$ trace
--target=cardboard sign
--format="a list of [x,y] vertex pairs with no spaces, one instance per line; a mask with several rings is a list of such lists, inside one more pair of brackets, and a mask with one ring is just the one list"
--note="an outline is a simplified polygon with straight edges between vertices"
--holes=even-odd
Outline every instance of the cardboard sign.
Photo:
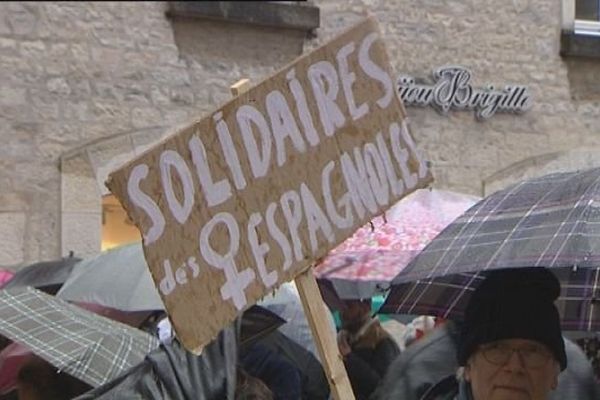
[[177,335],[187,350],[198,352],[241,312],[286,281],[291,280],[369,220],[415,189],[426,186],[432,179],[407,128],[403,107],[396,96],[387,56],[374,19],[369,18],[324,46],[301,58],[200,121],[192,123],[111,175],[106,185],[119,199],[143,235],[145,256]]

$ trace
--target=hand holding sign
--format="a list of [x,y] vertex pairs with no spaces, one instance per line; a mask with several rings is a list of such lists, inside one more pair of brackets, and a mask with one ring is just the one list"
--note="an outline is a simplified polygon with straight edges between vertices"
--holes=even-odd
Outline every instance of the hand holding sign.
[[209,117],[191,124],[111,175],[107,186],[122,202],[129,215],[143,233],[145,255],[177,334],[185,347],[193,351],[203,346],[242,311],[284,281],[291,280],[367,221],[383,211],[400,198],[431,181],[424,159],[419,154],[408,130],[403,109],[394,91],[387,58],[373,19],[368,19],[326,45],[303,57],[221,108]]

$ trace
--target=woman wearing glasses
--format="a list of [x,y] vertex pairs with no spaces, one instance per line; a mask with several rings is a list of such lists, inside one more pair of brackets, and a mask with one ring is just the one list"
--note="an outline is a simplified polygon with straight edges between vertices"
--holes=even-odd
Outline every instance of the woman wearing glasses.
[[566,368],[567,362],[558,313],[554,303],[560,292],[560,284],[554,275],[545,268],[521,268],[492,271],[473,294],[467,306],[457,351],[457,360],[462,368],[457,379],[451,376],[434,386],[423,396],[423,400],[547,400],[551,391],[557,388],[559,374]]

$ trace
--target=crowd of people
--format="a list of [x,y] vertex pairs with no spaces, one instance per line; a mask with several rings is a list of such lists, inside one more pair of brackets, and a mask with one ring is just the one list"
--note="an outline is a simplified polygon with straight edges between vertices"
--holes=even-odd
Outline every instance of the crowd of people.
[[[600,381],[592,366],[598,351],[593,341],[582,341],[584,348],[562,335],[558,311],[554,303],[560,292],[560,283],[549,270],[542,268],[521,268],[493,271],[471,296],[462,321],[428,322],[428,330],[404,334],[403,338],[392,335],[372,312],[371,300],[346,300],[340,314],[341,325],[337,331],[337,342],[356,400],[554,400],[563,399],[600,400]],[[241,344],[236,338],[235,383],[231,392],[234,400],[328,400],[332,398],[326,376],[317,354],[277,329],[256,340]],[[198,386],[217,376],[225,382],[227,374],[217,371],[228,369],[227,362],[215,361],[230,345],[220,341],[196,358],[185,352],[173,335],[163,311],[150,316],[140,328],[159,337],[169,357],[158,358],[150,364],[173,363],[171,369],[182,376],[200,376]],[[88,385],[60,371],[36,356],[30,356],[18,373],[17,390],[2,399],[36,400],[43,399],[58,400],[75,398],[91,389]],[[226,398],[217,381],[213,381],[212,393],[221,393],[215,398]],[[203,365],[176,364],[186,357],[190,360],[202,360]],[[120,397],[103,397],[97,389],[81,399]]]

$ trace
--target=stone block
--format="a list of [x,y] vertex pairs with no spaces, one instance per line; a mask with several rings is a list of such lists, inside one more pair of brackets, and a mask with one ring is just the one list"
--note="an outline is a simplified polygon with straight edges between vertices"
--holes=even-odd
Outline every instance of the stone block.
[[61,255],[68,255],[71,250],[79,257],[83,258],[93,256],[101,252],[102,213],[100,206],[97,212],[93,213],[79,212],[63,212],[61,220]]
[[79,153],[74,156],[63,158],[61,164],[61,208],[62,212],[98,212],[101,207],[101,193],[99,190],[95,172],[88,158],[85,154]]
[[152,107],[137,107],[132,110],[131,115],[131,119],[132,125],[136,128],[143,128],[161,125],[163,121],[162,115],[159,109]]
[[65,78],[61,77],[54,78],[50,78],[46,83],[46,87],[51,93],[56,94],[62,96],[67,96],[71,93],[71,89]]
[[26,214],[23,212],[0,212],[0,266],[8,266],[21,264],[24,259],[24,247],[26,218]]
[[8,12],[6,16],[14,34],[19,35],[31,35],[35,31],[36,21],[37,18],[32,9],[32,5],[30,4],[11,3],[8,7]]
[[15,192],[5,192],[0,194],[0,213],[9,212],[15,212],[22,211],[27,209],[29,204],[22,194]]

